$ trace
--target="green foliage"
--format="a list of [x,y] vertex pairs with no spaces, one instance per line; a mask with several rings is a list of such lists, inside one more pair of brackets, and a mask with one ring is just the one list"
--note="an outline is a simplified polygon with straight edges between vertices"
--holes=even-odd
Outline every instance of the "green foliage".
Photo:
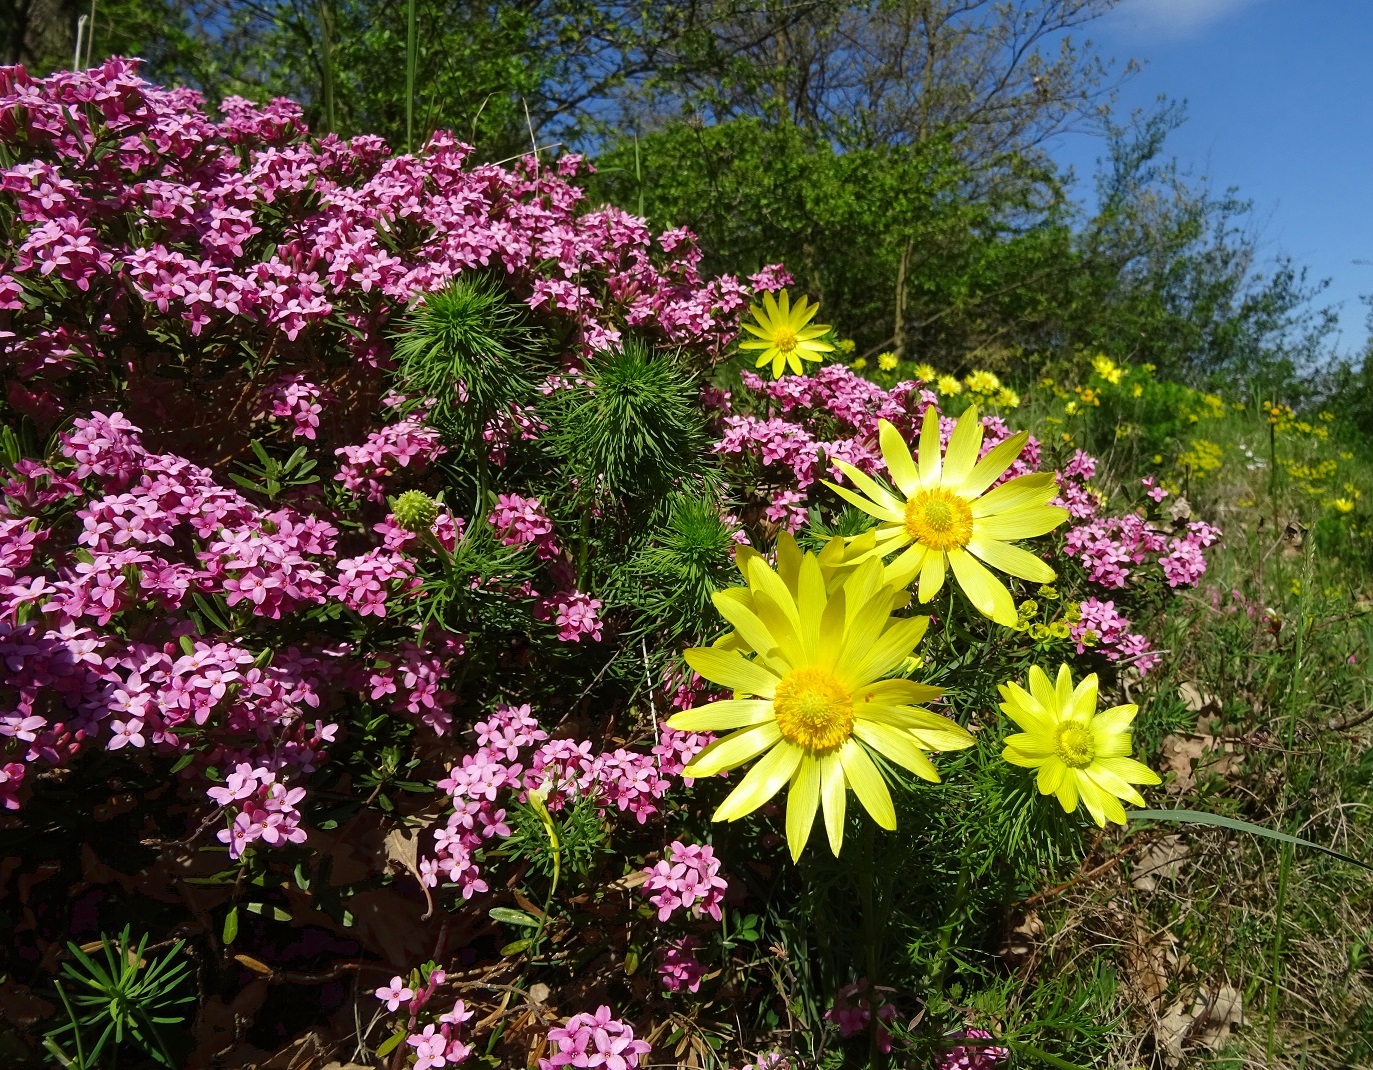
[[308,458],[308,449],[304,446],[297,448],[283,461],[273,457],[259,441],[255,440],[250,444],[257,463],[239,462],[244,474],[230,473],[230,478],[241,487],[263,495],[274,502],[284,490],[293,490],[313,485],[320,480],[315,470],[318,462]]
[[703,416],[696,401],[697,385],[673,354],[654,351],[639,339],[627,338],[620,349],[597,353],[587,361],[583,384],[554,394],[548,407],[557,453],[568,460],[579,485],[579,497],[604,494],[638,508],[661,499],[682,480],[701,474],[707,444]]
[[[171,1012],[195,1000],[184,988],[190,978],[190,965],[179,955],[183,944],[178,940],[162,957],[146,957],[148,938],[146,934],[134,945],[127,925],[117,938],[102,935],[103,965],[72,942],[67,946],[76,962],[63,962],[63,980],[54,981],[68,1021],[45,1036],[46,1049],[63,1065],[85,1070],[97,1066],[108,1045],[113,1059],[126,1038],[159,1064],[170,1068],[178,1065],[158,1026],[185,1022],[186,1014]],[[76,1050],[74,1059],[62,1046],[68,1042]],[[70,1040],[58,1043],[70,1033]]]
[[700,621],[709,617],[710,595],[738,581],[733,562],[734,532],[721,515],[721,504],[710,496],[683,492],[672,496],[666,510],[666,520],[653,532],[652,541],[631,560],[622,578],[618,597],[639,610],[642,629],[665,629],[669,637],[699,640]]
[[528,310],[515,303],[495,279],[466,274],[443,289],[428,295],[411,310],[399,334],[395,349],[395,387],[407,396],[409,410],[431,405],[426,419],[453,443],[470,443],[492,418],[527,400],[545,367],[545,343],[531,323]]

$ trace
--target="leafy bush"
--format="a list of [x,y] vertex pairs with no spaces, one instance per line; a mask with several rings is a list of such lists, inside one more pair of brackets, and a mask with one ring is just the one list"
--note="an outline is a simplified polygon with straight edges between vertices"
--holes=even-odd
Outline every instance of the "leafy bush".
[[[967,1049],[983,1027],[1020,1052],[1046,1045],[1090,1061],[1111,985],[1103,978],[1090,1012],[1047,987],[1018,1009],[996,1002],[995,932],[1018,889],[1082,857],[1087,822],[1124,821],[1125,782],[1083,780],[1095,760],[1085,742],[1043,744],[1050,695],[1098,669],[1109,760],[1129,761],[1128,691],[1161,657],[1129,618],[1199,580],[1214,528],[1165,520],[1151,505],[1106,509],[1090,455],[1016,433],[1002,416],[942,416],[936,396],[912,380],[884,388],[836,365],[770,382],[737,366],[738,313],[788,279],[775,265],[749,280],[700,277],[692,238],[581,202],[577,158],[469,168],[466,148],[440,134],[418,155],[392,158],[378,138],[309,140],[293,104],[226,101],[216,123],[190,94],[152,88],[114,60],[95,72],[31,81],[17,68],[2,72],[6,485],[0,524],[0,652],[8,665],[1,788],[15,854],[55,872],[158,872],[80,913],[56,899],[21,936],[21,980],[41,986],[56,938],[126,922],[189,927],[203,1011],[193,1063],[224,1049],[209,1008],[258,1015],[251,1045],[310,1021],[324,1044],[405,1064],[637,1065],[650,1046],[710,1063],[773,1050],[829,1066],[898,1046],[917,1055]],[[1098,682],[1089,676],[1059,715],[1093,732]],[[912,483],[918,458],[969,483]],[[996,691],[1025,732],[1001,739]],[[826,659],[842,646],[863,694]]]

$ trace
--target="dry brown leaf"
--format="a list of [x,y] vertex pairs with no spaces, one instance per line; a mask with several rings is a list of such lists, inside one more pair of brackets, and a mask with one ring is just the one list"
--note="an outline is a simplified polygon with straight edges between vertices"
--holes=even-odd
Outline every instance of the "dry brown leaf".
[[1125,946],[1125,961],[1129,979],[1136,989],[1142,993],[1151,1005],[1156,1005],[1167,990],[1170,973],[1169,967],[1175,965],[1177,960],[1173,948],[1176,939],[1166,930],[1151,937],[1142,924],[1136,919],[1132,934]]
[[1190,712],[1199,713],[1211,707],[1218,707],[1219,705],[1215,696],[1203,687],[1193,682],[1185,682],[1179,686],[1179,695]]
[[1002,957],[1013,969],[1022,965],[1031,958],[1038,938],[1043,932],[1043,925],[1035,911],[1030,909],[1020,922],[1008,931],[1003,939],[1001,950]]
[[1132,876],[1132,886],[1138,890],[1152,893],[1157,887],[1160,879],[1170,879],[1179,875],[1184,861],[1190,856],[1190,847],[1179,834],[1171,834],[1153,843],[1137,854]]
[[1243,1013],[1242,994],[1230,984],[1223,984],[1213,996],[1205,987],[1199,990],[1189,1010],[1185,1000],[1174,1003],[1155,1026],[1155,1034],[1166,1065],[1171,1069],[1181,1065],[1187,1047],[1196,1044],[1213,1051],[1222,1048],[1246,1022]]
[[1172,793],[1186,793],[1195,788],[1197,770],[1228,778],[1238,771],[1243,762],[1243,754],[1236,751],[1234,741],[1222,741],[1211,735],[1202,733],[1169,734],[1163,740],[1162,755],[1165,772],[1172,771],[1176,776],[1166,784],[1165,790]]
[[1211,1050],[1219,1050],[1247,1023],[1243,1013],[1243,997],[1241,992],[1227,983],[1220,988],[1213,998],[1209,1000],[1204,1015],[1200,1017],[1200,1024],[1193,1034],[1197,1042]]

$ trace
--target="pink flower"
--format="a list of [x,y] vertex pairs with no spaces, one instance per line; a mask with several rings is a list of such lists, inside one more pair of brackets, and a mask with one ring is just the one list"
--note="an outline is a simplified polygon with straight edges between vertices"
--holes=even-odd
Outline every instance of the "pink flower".
[[572,1017],[565,1027],[550,1029],[548,1039],[555,1050],[551,1057],[539,1059],[539,1070],[554,1070],[558,1067],[603,1067],[607,1070],[628,1070],[639,1066],[639,1056],[649,1053],[650,1047],[646,1042],[634,1039],[632,1026],[613,1018],[609,1007],[602,1005],[594,1015],[583,1013]]
[[719,922],[722,917],[721,907],[728,884],[719,874],[720,866],[710,845],[686,845],[675,841],[668,846],[667,858],[644,870],[647,878],[642,886],[645,892],[656,892],[649,899],[658,909],[658,921],[665,922],[679,909],[697,917],[707,914]]
[[379,987],[375,992],[376,998],[385,1003],[389,1011],[394,1012],[398,1009],[400,1003],[408,1001],[414,997],[415,991],[404,985],[400,976],[395,975],[388,986]]
[[[957,1045],[941,1055],[937,1070],[991,1070],[996,1064],[1009,1058],[1009,1048],[991,1045]],[[954,1039],[992,1040],[992,1034],[984,1030],[970,1028],[955,1035]]]

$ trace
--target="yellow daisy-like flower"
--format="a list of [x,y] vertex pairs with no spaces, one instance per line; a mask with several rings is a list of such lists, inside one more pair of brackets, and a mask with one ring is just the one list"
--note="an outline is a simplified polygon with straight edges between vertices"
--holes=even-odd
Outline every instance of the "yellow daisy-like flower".
[[1350,499],[1341,497],[1333,499],[1330,504],[1342,514],[1346,514],[1350,512],[1354,509],[1354,502]]
[[938,374],[935,368],[931,365],[927,363],[916,364],[914,371],[914,375],[918,379],[925,382],[933,382],[938,378]]
[[1002,408],[1016,408],[1020,406],[1021,402],[1021,398],[1019,394],[1012,390],[1004,386],[996,393],[995,400],[996,405]]
[[1130,726],[1139,709],[1132,703],[1097,712],[1099,678],[1088,674],[1074,689],[1068,665],[1061,666],[1055,683],[1036,665],[1029,670],[1029,692],[1012,681],[1000,686],[1001,710],[1024,731],[1007,736],[1002,756],[1010,764],[1038,770],[1037,785],[1041,795],[1055,794],[1066,812],[1074,813],[1080,800],[1099,827],[1109,820],[1124,825],[1127,819],[1120,799],[1142,807],[1144,800],[1131,784],[1155,785],[1161,783],[1159,775],[1129,756],[1133,748]]
[[1009,588],[982,564],[1037,584],[1053,582],[1057,574],[1043,560],[1010,542],[1042,535],[1068,519],[1067,510],[1048,504],[1057,493],[1054,473],[1025,474],[987,491],[1021,454],[1029,437],[1024,431],[1000,443],[979,460],[984,431],[975,406],[961,415],[948,443],[947,455],[941,455],[939,416],[932,405],[925,412],[919,444],[919,467],[897,429],[885,420],[879,421],[879,439],[884,460],[899,496],[838,457],[835,462],[861,493],[826,482],[841,497],[879,520],[875,546],[866,555],[883,559],[896,550],[904,550],[886,569],[887,582],[904,587],[919,575],[918,600],[928,602],[942,590],[948,568],[975,608],[998,623],[1013,627],[1019,617]]
[[762,350],[754,366],[761,368],[771,362],[773,378],[779,379],[787,366],[797,375],[803,372],[802,360],[821,362],[824,353],[833,351],[834,346],[819,339],[831,331],[831,326],[810,323],[818,311],[818,304],[810,304],[804,295],[792,306],[788,292],[784,289],[777,300],[769,293],[764,293],[763,308],[753,304],[749,310],[758,322],[741,324],[756,338],[740,342],[740,348],[746,350]]
[[991,371],[979,370],[971,373],[965,378],[965,384],[972,393],[990,397],[1000,389],[1002,385],[998,377]]
[[686,662],[705,679],[734,690],[736,697],[677,714],[667,724],[681,731],[732,731],[703,750],[684,770],[685,776],[708,777],[758,759],[715,812],[714,821],[736,820],[750,814],[788,784],[786,835],[793,859],[799,858],[821,806],[831,849],[838,856],[842,843],[847,792],[850,787],[881,828],[895,829],[895,812],[886,782],[870,754],[874,751],[930,782],[940,779],[924,751],[971,747],[973,737],[956,723],[916,705],[938,697],[943,690],[899,678],[884,680],[904,663],[927,629],[928,617],[890,619],[902,593],[883,583],[880,563],[872,559],[853,571],[831,595],[819,558],[807,552],[798,563],[794,592],[760,555],[747,557],[750,609],[734,597],[716,595],[715,605],[755,654],[750,660],[738,651],[696,647],[685,652]]
[[[872,530],[850,540],[837,536],[830,539],[816,557],[826,586],[827,595],[833,595],[858,565],[860,558],[875,545],[876,531]],[[799,576],[804,554],[793,535],[783,529],[778,535],[776,542],[776,571],[794,599],[799,597]],[[747,586],[728,588],[713,595],[715,599],[728,599],[736,602],[749,612],[756,613],[752,588],[748,586],[750,561],[764,556],[751,546],[741,545],[735,548],[735,563]],[[746,654],[754,652],[739,630],[731,630],[713,642],[712,646],[719,649],[734,649]],[[909,591],[898,591],[893,601],[893,609],[904,608],[911,600]]]
[[946,375],[937,377],[936,384],[936,389],[941,396],[955,396],[961,393],[963,389],[962,383],[956,377],[949,375]]
[[880,370],[889,371],[896,369],[901,361],[895,353],[889,352],[884,352],[879,354],[877,359]]

